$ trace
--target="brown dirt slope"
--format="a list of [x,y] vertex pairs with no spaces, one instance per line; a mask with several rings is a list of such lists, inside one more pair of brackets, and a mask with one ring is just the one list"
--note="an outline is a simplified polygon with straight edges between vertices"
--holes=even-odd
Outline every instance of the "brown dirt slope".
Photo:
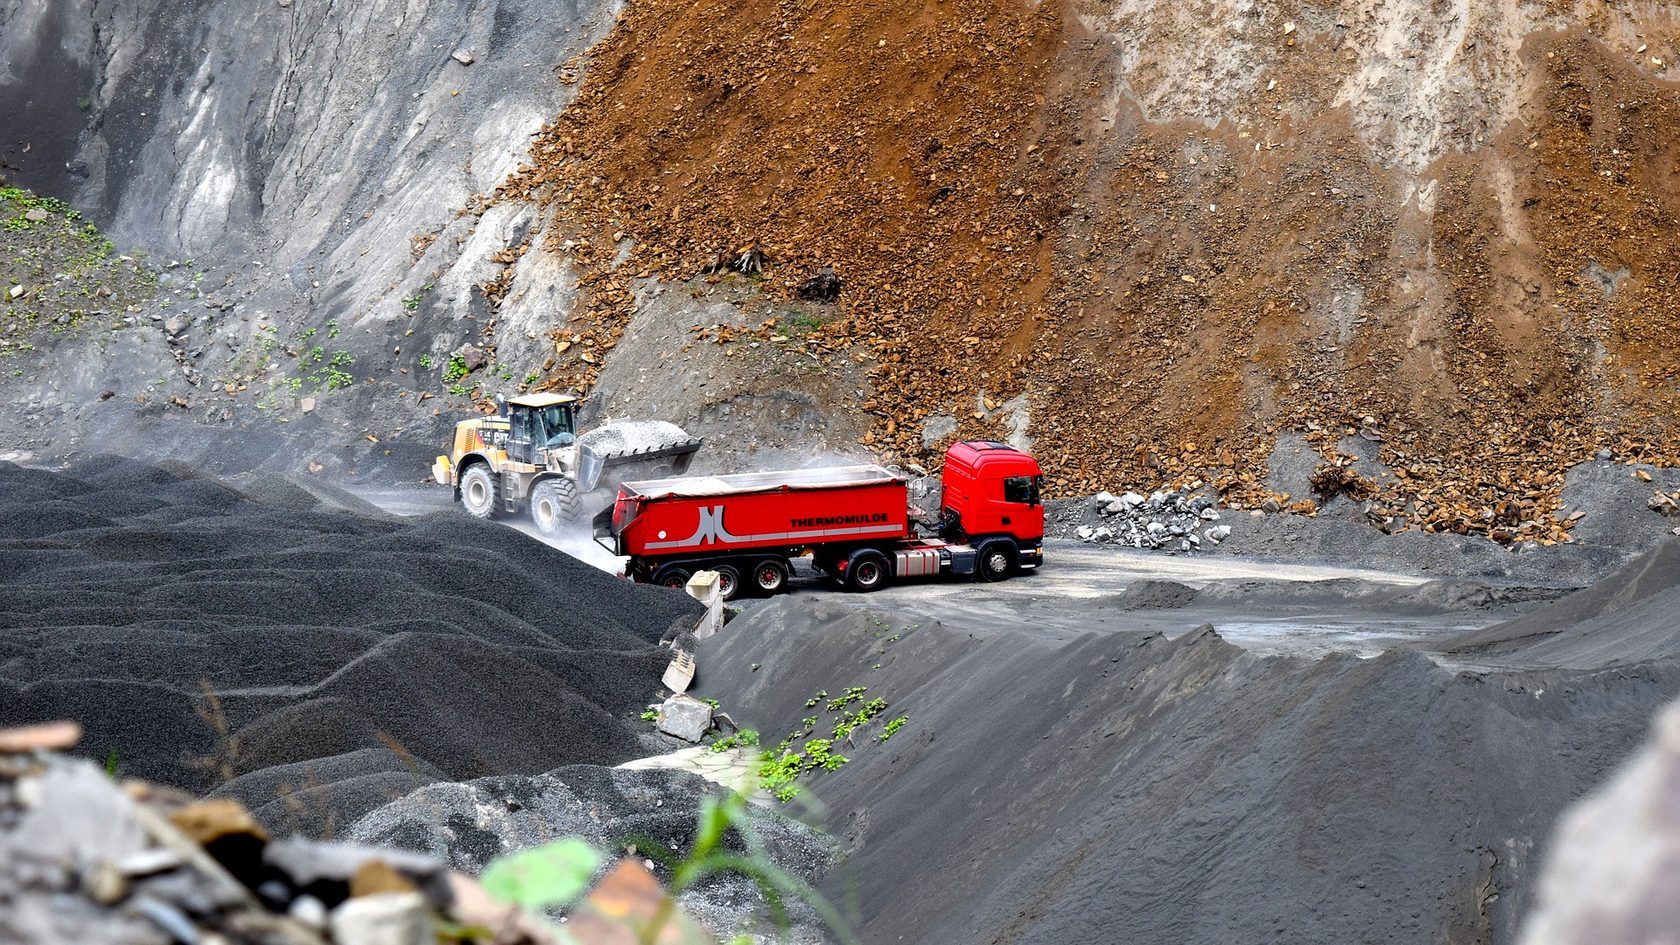
[[[1033,437],[1059,491],[1205,478],[1236,504],[1260,501],[1267,445],[1279,429],[1301,429],[1330,457],[1348,434],[1379,440],[1398,477],[1375,500],[1392,525],[1561,541],[1567,528],[1555,514],[1562,469],[1604,446],[1629,459],[1675,461],[1680,261],[1680,88],[1667,79],[1680,21],[1661,4],[1451,4],[1445,16],[1421,1],[1331,10],[1278,1],[1239,17],[1122,0],[1069,4],[958,0],[911,5],[813,0],[684,3],[635,0],[593,54],[582,93],[537,139],[532,162],[503,191],[551,207],[595,301],[590,333],[609,345],[625,323],[631,275],[686,279],[756,243],[766,256],[765,291],[784,294],[819,266],[832,265],[844,281],[835,334],[870,346],[876,359],[872,446],[915,456],[927,416],[956,415],[961,437],[1005,433],[986,406],[1025,394]],[[594,365],[562,363],[556,383],[590,383]],[[609,259],[624,239],[635,245],[625,264]]]

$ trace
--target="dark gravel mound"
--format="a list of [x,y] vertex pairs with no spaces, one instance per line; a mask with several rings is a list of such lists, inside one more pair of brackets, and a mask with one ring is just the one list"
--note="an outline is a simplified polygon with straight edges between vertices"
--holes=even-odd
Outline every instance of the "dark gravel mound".
[[1583,668],[1635,662],[1680,654],[1680,540],[1672,539],[1622,566],[1596,584],[1566,596],[1539,610],[1454,638],[1445,645],[1448,652],[1489,656],[1508,656],[1529,664]]
[[1207,628],[1174,639],[1138,634],[1092,635],[1058,647],[1018,636],[983,640],[931,623],[882,634],[879,623],[834,603],[788,598],[751,610],[701,647],[703,691],[727,697],[736,720],[763,730],[767,743],[799,727],[813,693],[862,686],[910,721],[884,745],[870,732],[835,750],[851,758],[840,770],[812,775],[807,792],[822,802],[818,818],[847,844],[848,860],[825,885],[832,899],[856,902],[863,941],[926,943],[1150,942],[1201,945],[1272,941],[1334,945],[1358,941],[1409,943],[1513,941],[1557,814],[1603,779],[1639,742],[1655,709],[1680,691],[1680,661],[1593,672],[1455,674],[1420,654],[1395,651],[1372,659],[1260,657],[1229,644]]
[[1185,607],[1195,602],[1200,596],[1195,589],[1181,583],[1165,580],[1144,579],[1135,581],[1114,597],[1113,602],[1118,609],[1131,610],[1175,609]]
[[451,513],[407,521],[367,511],[335,491],[263,477],[249,494],[185,470],[104,457],[57,474],[0,463],[0,725],[72,717],[87,726],[84,750],[101,759],[114,752],[124,772],[205,792],[220,785],[269,817],[297,809],[280,796],[299,790],[316,826],[345,823],[369,809],[431,781],[546,771],[565,764],[618,762],[641,755],[631,717],[656,690],[665,659],[654,644],[678,621],[692,619],[699,607],[680,594],[625,583],[516,532]]

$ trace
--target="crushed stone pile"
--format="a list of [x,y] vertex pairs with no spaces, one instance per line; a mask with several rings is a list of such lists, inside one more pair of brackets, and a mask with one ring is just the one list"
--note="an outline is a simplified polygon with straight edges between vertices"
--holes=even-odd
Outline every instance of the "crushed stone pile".
[[1201,550],[1205,545],[1216,546],[1231,536],[1232,526],[1219,524],[1222,517],[1215,500],[1183,487],[1177,490],[1159,490],[1148,496],[1129,491],[1118,496],[1102,491],[1087,499],[1062,503],[1047,516],[1046,531],[1053,537],[1075,538],[1086,543],[1119,545],[1136,549],[1165,550],[1171,553],[1185,553]]
[[[127,945],[233,942],[273,945],[430,945],[445,940],[463,945],[551,945],[632,941],[670,900],[638,858],[626,857],[602,870],[592,892],[572,908],[565,931],[541,917],[493,899],[494,889],[447,867],[441,858],[391,848],[272,838],[241,804],[225,800],[204,801],[134,778],[118,783],[97,765],[46,750],[46,744],[61,748],[76,726],[63,723],[31,729],[0,730],[0,939],[12,945],[58,945],[69,942]],[[681,908],[674,910],[660,942],[702,945],[715,941]]]
[[513,773],[535,774],[569,764],[615,764],[644,754],[633,716],[656,690],[666,661],[656,644],[675,624],[695,620],[700,606],[681,594],[626,583],[516,532],[451,513],[410,520],[347,513],[311,490],[253,481],[244,492],[185,470],[101,457],[57,473],[0,463],[0,725],[74,719],[87,729],[79,750],[124,772],[200,793],[212,790],[241,800],[274,829],[327,835],[373,808],[431,782]]
[[579,438],[579,442],[600,454],[609,454],[640,451],[689,442],[694,439],[677,425],[662,421],[615,421],[585,432]]
[[[598,849],[647,856],[657,847],[682,855],[692,847],[700,820],[700,799],[717,790],[694,774],[669,768],[626,769],[571,765],[538,776],[504,776],[427,786],[365,815],[345,835],[349,842],[411,851],[440,860],[457,871],[477,876],[495,858],[565,837],[580,837]],[[750,805],[749,829],[769,861],[807,881],[816,881],[834,865],[837,852],[832,839],[780,813]],[[677,900],[690,915],[725,938],[741,933],[763,933],[763,899],[752,879],[736,874],[716,875],[684,891]],[[807,904],[790,902],[794,922],[805,932],[814,932],[820,923]],[[648,868],[662,879],[670,879],[669,868],[650,859]],[[729,840],[733,853],[748,853],[737,832]]]
[[[1206,945],[1273,940],[1328,945],[1368,939],[1374,927],[1392,942],[1513,941],[1559,813],[1602,781],[1642,740],[1655,709],[1680,694],[1680,659],[1669,657],[1609,671],[1538,670],[1472,673],[1444,669],[1423,653],[1395,650],[1372,658],[1259,656],[1232,645],[1207,626],[1177,637],[1120,632],[1058,644],[1019,634],[980,639],[961,627],[864,614],[839,602],[789,597],[751,610],[701,646],[702,690],[730,696],[733,717],[768,734],[796,727],[813,692],[863,686],[909,720],[889,741],[833,746],[852,761],[809,778],[814,813],[846,846],[849,859],[823,885],[834,900],[856,902],[861,939],[909,943],[1130,941]],[[1186,594],[1159,586],[1139,597],[1169,605]]]

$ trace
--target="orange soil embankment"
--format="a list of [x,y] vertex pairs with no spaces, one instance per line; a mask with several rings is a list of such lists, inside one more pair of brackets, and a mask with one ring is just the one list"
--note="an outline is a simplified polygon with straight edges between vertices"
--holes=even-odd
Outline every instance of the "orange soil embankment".
[[[1626,458],[1672,461],[1677,454],[1675,377],[1680,376],[1680,91],[1634,69],[1584,31],[1536,35],[1524,48],[1534,75],[1519,120],[1472,153],[1451,152],[1419,177],[1380,166],[1342,108],[1256,135],[1247,126],[1147,120],[1127,98],[1107,49],[1057,4],[961,0],[920,4],[634,0],[593,55],[579,98],[538,137],[531,163],[502,192],[550,207],[582,273],[592,308],[560,333],[555,384],[585,386],[628,318],[632,277],[687,278],[755,243],[767,257],[765,291],[783,294],[818,267],[831,264],[845,282],[833,341],[866,344],[875,358],[872,446],[910,457],[922,454],[921,422],[932,413],[958,416],[960,436],[1000,435],[1003,421],[985,407],[1025,394],[1037,449],[1060,492],[1203,478],[1237,505],[1262,501],[1266,450],[1279,429],[1302,429],[1329,456],[1349,434],[1379,440],[1399,478],[1383,484],[1374,508],[1393,525],[1555,541],[1567,537],[1556,503],[1563,469],[1604,445]],[[1305,37],[1290,55],[1350,54]],[[628,262],[612,259],[625,237],[635,242]]]

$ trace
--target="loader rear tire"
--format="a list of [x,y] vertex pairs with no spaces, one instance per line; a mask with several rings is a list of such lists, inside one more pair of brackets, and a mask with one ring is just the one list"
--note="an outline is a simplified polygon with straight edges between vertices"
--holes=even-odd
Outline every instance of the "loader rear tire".
[[575,484],[569,480],[561,478],[551,478],[539,482],[532,490],[529,502],[530,514],[538,532],[546,537],[556,538],[560,536],[568,525],[578,520],[580,507]]
[[463,508],[471,515],[479,519],[488,520],[498,517],[502,504],[498,479],[484,463],[473,464],[460,478],[460,497]]

